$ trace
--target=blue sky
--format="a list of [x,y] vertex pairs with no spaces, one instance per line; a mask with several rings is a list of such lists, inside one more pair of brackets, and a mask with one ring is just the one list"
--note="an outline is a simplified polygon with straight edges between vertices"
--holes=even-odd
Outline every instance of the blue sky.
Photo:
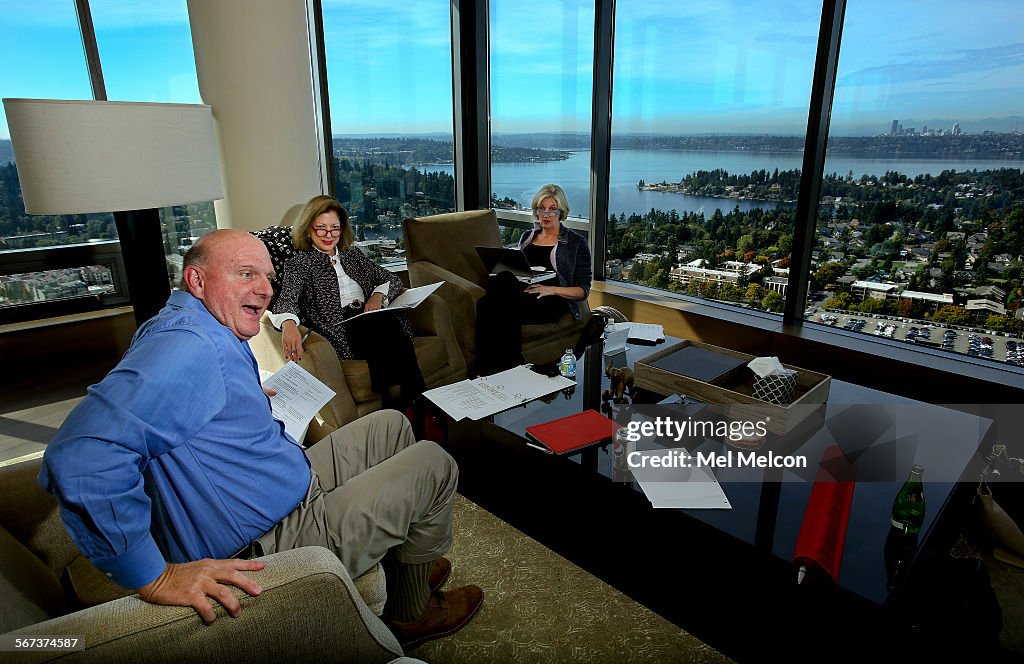
[[[753,3],[736,0],[617,0],[614,130],[619,133],[763,132],[797,134],[804,132],[819,15],[814,3],[800,0]],[[877,0],[849,2],[832,125],[834,133],[870,134],[885,131],[892,120],[968,124],[989,117],[1024,116],[1024,39],[1019,28],[1024,11],[1021,0],[975,0],[968,5],[950,0],[893,3]],[[323,0],[334,133],[451,132],[451,64],[447,0],[388,3],[375,0]],[[491,0],[492,127],[494,131],[589,131],[593,2],[537,0]],[[144,101],[199,102],[184,0],[91,0],[109,98]],[[0,96],[88,98],[90,94],[71,0],[5,0],[0,10]],[[3,122],[0,137],[9,135]]]

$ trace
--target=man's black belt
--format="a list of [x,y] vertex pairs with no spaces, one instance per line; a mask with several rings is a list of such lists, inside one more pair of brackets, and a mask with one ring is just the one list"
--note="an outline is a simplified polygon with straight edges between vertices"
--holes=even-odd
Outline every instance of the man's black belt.
[[254,540],[254,541],[241,548],[241,549],[231,556],[231,558],[242,559],[250,559],[262,556],[264,555],[263,547],[259,541]]

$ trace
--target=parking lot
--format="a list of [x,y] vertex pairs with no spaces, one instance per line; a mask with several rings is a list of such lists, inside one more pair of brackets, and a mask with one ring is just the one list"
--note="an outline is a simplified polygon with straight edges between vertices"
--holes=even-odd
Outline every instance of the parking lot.
[[947,326],[893,316],[882,316],[825,309],[813,308],[806,312],[806,319],[840,329],[844,329],[878,337],[897,340],[931,348],[941,349],[974,357],[1002,362],[1017,366],[1024,366],[1024,342],[1014,337],[1010,337],[998,332],[960,326]]

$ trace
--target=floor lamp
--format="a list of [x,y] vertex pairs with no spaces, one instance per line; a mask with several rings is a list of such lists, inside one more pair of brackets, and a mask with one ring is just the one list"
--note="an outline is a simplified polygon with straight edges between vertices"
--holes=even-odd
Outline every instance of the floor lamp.
[[26,212],[37,216],[113,212],[117,227],[131,302],[139,325],[159,311],[166,302],[170,290],[158,208],[224,198],[211,107],[202,105],[67,100],[3,99]]

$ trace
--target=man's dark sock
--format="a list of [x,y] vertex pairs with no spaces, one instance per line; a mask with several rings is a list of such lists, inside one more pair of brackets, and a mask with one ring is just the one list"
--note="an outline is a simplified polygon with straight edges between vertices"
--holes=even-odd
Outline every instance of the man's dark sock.
[[412,622],[421,617],[427,609],[431,594],[428,581],[434,561],[409,565],[387,557],[383,561],[387,583],[387,600],[382,617],[398,622]]

